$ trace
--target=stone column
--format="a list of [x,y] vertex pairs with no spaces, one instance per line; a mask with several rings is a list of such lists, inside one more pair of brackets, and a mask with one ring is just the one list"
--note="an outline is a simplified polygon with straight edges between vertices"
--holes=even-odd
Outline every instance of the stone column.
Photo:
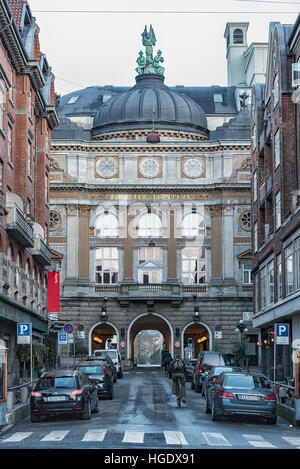
[[222,279],[222,205],[218,204],[210,207],[212,234],[211,254],[212,260],[212,279]]
[[130,227],[132,230],[132,222],[134,218],[134,215],[128,213],[129,206],[128,208],[127,206],[127,225],[126,230],[124,234],[124,276],[123,280],[126,281],[133,281],[133,239],[130,233]]
[[230,205],[224,205],[223,208],[223,221],[222,225],[223,233],[222,231],[223,249],[223,271],[224,279],[229,279],[234,280],[234,262],[233,239],[234,235],[233,218],[233,207]]
[[86,205],[79,205],[79,216],[78,231],[79,235],[78,252],[78,277],[84,279],[89,279],[89,260],[90,256],[89,237],[89,232],[90,210],[90,206]]
[[74,279],[78,277],[78,206],[73,204],[74,205],[67,205],[67,260],[66,277]]
[[172,210],[170,210],[169,215],[170,228],[169,232],[168,243],[168,281],[173,281],[177,280],[176,263],[177,252],[176,248],[175,227],[175,212]]

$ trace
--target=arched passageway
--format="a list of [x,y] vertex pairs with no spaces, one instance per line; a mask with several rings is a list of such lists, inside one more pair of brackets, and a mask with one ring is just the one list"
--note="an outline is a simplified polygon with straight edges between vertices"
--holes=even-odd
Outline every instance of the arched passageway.
[[101,323],[96,325],[95,325],[90,334],[90,345],[89,347],[90,355],[93,355],[94,351],[99,349],[103,349],[118,348],[118,332],[112,324],[108,323]]
[[[135,363],[135,359],[138,355],[136,347],[139,347],[139,351],[146,347],[148,342],[151,337],[150,331],[155,331],[156,333],[154,337],[158,337],[162,336],[160,340],[161,342],[161,348],[168,349],[172,355],[173,351],[173,331],[167,319],[157,314],[153,313],[154,314],[144,314],[136,318],[129,326],[127,334],[127,358],[133,360]],[[143,331],[147,333],[140,333]]]
[[183,331],[183,354],[184,358],[197,358],[199,353],[206,350],[210,350],[211,346],[211,335],[210,331],[204,324],[196,323],[190,323]]

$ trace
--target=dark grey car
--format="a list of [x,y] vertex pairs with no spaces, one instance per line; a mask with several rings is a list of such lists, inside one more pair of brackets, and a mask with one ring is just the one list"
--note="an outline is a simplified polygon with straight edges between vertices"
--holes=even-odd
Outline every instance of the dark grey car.
[[216,351],[201,351],[198,356],[197,362],[194,368],[191,386],[191,389],[198,393],[202,391],[202,385],[203,381],[212,367],[215,366],[225,366],[225,363],[221,353]]
[[186,377],[186,381],[192,381],[193,373],[194,368],[197,362],[197,359],[195,358],[189,358],[191,359],[186,359],[185,362]]
[[235,415],[252,415],[266,418],[269,424],[276,424],[277,418],[277,401],[275,396],[268,381],[264,376],[256,374],[231,372],[233,373],[226,373],[222,372],[219,376],[213,386],[207,389],[206,406],[206,413],[211,413],[213,421],[220,420],[222,416]]
[[237,372],[241,372],[245,371],[244,369],[240,367],[230,366],[222,366],[218,367],[212,367],[208,374],[203,381],[202,386],[202,395],[206,397],[207,391],[207,389],[212,386],[216,381],[217,378],[221,373],[226,372],[230,372],[234,371]]

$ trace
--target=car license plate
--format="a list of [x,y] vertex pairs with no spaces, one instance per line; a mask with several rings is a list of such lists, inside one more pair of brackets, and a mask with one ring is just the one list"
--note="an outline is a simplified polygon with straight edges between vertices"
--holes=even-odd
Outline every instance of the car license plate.
[[254,401],[258,401],[260,398],[259,396],[251,395],[239,395],[239,399],[244,400]]
[[67,399],[66,396],[51,396],[45,399],[49,402],[63,401]]

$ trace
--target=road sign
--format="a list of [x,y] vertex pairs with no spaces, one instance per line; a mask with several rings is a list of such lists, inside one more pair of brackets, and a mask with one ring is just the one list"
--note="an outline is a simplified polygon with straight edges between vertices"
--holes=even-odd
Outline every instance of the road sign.
[[182,343],[178,340],[176,340],[174,344],[175,348],[180,348],[181,344]]
[[215,331],[221,332],[220,331],[222,330],[222,326],[219,324],[215,324]]
[[73,343],[74,343],[73,337],[73,333],[68,333],[68,335],[67,339],[68,343],[72,344]]
[[120,347],[123,348],[125,348],[125,342],[123,339],[120,343]]
[[288,345],[289,343],[289,324],[278,323],[276,324],[275,325],[275,339],[276,345]]
[[61,344],[67,344],[68,342],[68,334],[66,332],[62,332],[58,334],[58,343]]
[[83,324],[78,324],[77,329],[78,327],[78,331],[83,332],[85,328]]
[[65,324],[64,329],[64,331],[68,333],[69,334],[73,332],[73,328],[72,324]]
[[80,331],[80,329],[77,333],[77,337],[80,339],[84,339],[85,337],[85,332],[84,331]]
[[20,344],[30,344],[31,342],[31,323],[18,323],[17,326],[17,343]]
[[222,331],[219,331],[215,330],[215,339],[222,339]]

